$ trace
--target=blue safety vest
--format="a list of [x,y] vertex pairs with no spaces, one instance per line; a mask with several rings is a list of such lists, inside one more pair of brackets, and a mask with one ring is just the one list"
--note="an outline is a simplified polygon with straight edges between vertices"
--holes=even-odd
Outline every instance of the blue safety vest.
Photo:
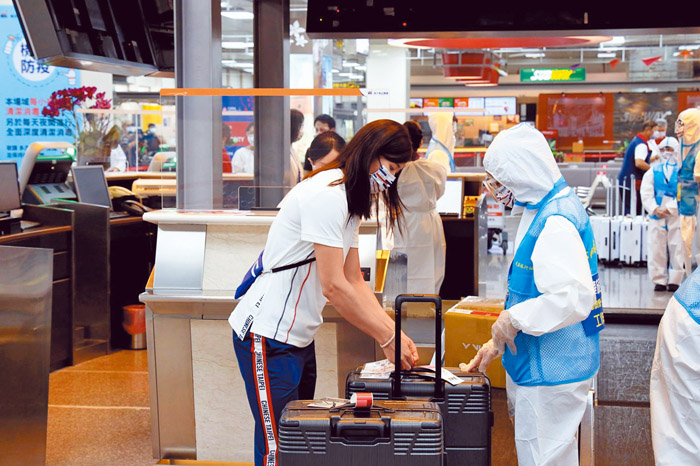
[[[695,162],[698,150],[698,141],[690,146],[690,150],[687,156],[683,159],[679,174],[680,188],[678,191],[679,211],[680,215],[687,216],[692,216],[696,215],[697,209],[697,198],[699,191],[699,186],[694,177],[694,172]],[[681,142],[681,155],[685,147]]]
[[[678,165],[671,165],[667,163],[657,165],[653,167],[654,187],[656,203],[661,206],[664,197],[676,198],[678,193],[678,177],[679,169]],[[667,180],[664,168],[667,164],[673,167],[670,178]],[[660,218],[652,214],[650,218],[657,220],[660,220]]]
[[569,186],[561,179],[543,201],[540,208],[517,250],[508,276],[508,292],[505,308],[509,309],[517,304],[541,295],[535,284],[532,257],[535,244],[548,218],[553,215],[560,215],[572,222],[579,233],[587,252],[596,299],[588,318],[583,321],[538,337],[519,332],[514,340],[518,351],[514,356],[507,346],[501,362],[515,384],[526,386],[556,385],[586,380],[597,373],[600,361],[599,340],[598,332],[604,328],[602,298],[597,269],[597,252],[593,234],[588,217],[580,201],[573,191],[555,200],[556,195]]
[[674,297],[686,310],[695,321],[700,325],[700,266],[686,279],[674,295]]
[[[630,176],[634,175],[636,180],[641,180],[644,173],[641,169],[637,168],[635,164],[635,151],[637,146],[641,144],[646,144],[646,142],[638,136],[635,136],[630,143],[626,150],[621,169],[618,176],[619,184],[629,186]],[[647,147],[647,154],[645,161],[649,164],[650,155],[651,153]]]

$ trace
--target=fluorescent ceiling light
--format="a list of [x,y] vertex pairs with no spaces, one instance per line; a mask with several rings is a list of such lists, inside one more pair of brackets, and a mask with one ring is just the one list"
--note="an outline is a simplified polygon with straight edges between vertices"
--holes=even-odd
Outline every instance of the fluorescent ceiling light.
[[359,64],[358,62],[350,61],[343,61],[342,63],[343,67],[354,68],[358,66]]
[[351,79],[360,80],[364,79],[364,76],[361,74],[352,74],[350,77]]
[[225,66],[233,66],[237,64],[238,62],[235,60],[222,60],[221,64],[222,63]]
[[340,73],[340,70],[336,69],[332,69],[332,73]]
[[599,58],[614,58],[616,57],[616,53],[609,52],[611,53],[605,52],[601,52],[603,53],[598,53],[597,56]]
[[253,45],[252,43],[249,43],[241,41],[223,41],[222,44],[222,48],[227,49],[238,49],[243,50]]
[[682,45],[678,47],[680,51],[681,50],[685,50],[692,51],[700,49],[700,45]]
[[355,65],[355,70],[363,71],[367,70],[367,66],[365,65],[357,65],[356,67]]
[[251,12],[239,10],[235,10],[231,11],[221,11],[221,15],[230,19],[241,20],[251,20],[254,18],[254,14]]
[[347,72],[342,72],[337,74],[339,75],[337,76],[344,77],[349,77],[353,75],[353,73]]
[[547,54],[539,52],[541,53],[526,53],[525,56],[527,58],[540,58],[545,57],[545,55]]
[[499,84],[495,83],[468,83],[464,85],[467,87],[491,87],[496,86]]

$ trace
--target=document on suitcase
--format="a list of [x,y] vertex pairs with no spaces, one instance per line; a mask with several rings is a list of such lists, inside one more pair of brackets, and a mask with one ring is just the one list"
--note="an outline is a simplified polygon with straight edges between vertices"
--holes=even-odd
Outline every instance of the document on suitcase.
[[330,408],[319,408],[309,407],[313,400],[289,402],[282,413],[278,429],[279,466],[333,466],[358,465],[443,466],[443,422],[440,410],[435,403],[424,401],[381,401],[366,409],[350,407]]
[[[446,464],[450,466],[461,465],[490,465],[491,433],[493,414],[491,410],[491,395],[489,379],[483,374],[462,372],[457,368],[445,368],[463,381],[454,386],[440,379],[436,383],[435,374],[440,373],[442,368],[440,358],[436,358],[435,370],[418,368],[411,371],[393,372],[391,379],[375,379],[362,377],[360,368],[350,373],[346,380],[346,398],[357,392],[372,392],[375,400],[386,399],[423,399],[435,402],[442,411],[445,428],[445,440]],[[429,302],[435,304],[436,316],[436,354],[441,354],[441,343],[442,303],[438,295],[398,295],[395,304],[396,353],[395,359],[400,361],[401,307],[406,302]]]

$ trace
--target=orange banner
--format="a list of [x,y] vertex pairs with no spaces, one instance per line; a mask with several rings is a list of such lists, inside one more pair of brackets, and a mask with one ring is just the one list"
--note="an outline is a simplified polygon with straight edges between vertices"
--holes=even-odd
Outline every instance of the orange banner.
[[362,96],[362,91],[358,88],[332,89],[321,88],[305,89],[273,88],[232,89],[218,88],[165,88],[160,91],[160,96]]

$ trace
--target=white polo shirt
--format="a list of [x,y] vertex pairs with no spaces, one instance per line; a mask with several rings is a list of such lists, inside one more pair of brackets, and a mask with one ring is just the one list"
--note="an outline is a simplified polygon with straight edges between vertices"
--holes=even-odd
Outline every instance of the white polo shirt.
[[[263,256],[264,271],[302,261],[314,256],[314,243],[343,249],[344,256],[358,244],[359,220],[356,216],[350,219],[344,184],[330,186],[331,183],[342,178],[343,172],[339,168],[319,173],[295,186],[287,195],[278,214],[270,228]],[[309,346],[322,322],[322,311],[326,302],[317,273],[316,262],[276,273],[263,273],[252,285],[229,317],[229,323],[240,339],[244,338],[247,330],[271,339],[299,347]]]

